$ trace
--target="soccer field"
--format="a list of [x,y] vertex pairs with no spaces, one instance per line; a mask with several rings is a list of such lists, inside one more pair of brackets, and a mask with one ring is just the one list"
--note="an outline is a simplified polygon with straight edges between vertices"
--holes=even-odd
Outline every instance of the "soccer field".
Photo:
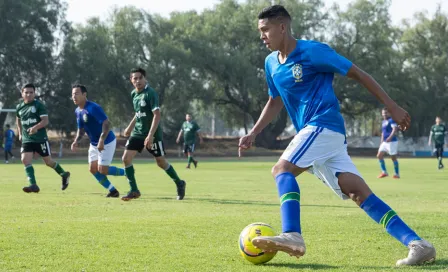
[[[72,173],[70,186],[64,192],[60,190],[60,180],[54,171],[39,163],[35,164],[36,177],[41,190],[40,194],[26,194],[20,189],[27,184],[22,164],[0,165],[0,196],[3,202],[0,207],[0,271],[315,271],[393,271],[396,260],[406,257],[408,250],[392,238],[351,201],[343,201],[312,175],[304,174],[298,178],[301,190],[302,228],[307,247],[307,254],[299,260],[281,252],[270,262],[258,267],[244,260],[239,254],[237,243],[240,231],[249,223],[261,221],[272,225],[278,233],[281,229],[277,191],[270,170],[276,159],[261,159],[245,158],[241,160],[200,161],[198,169],[185,170],[185,160],[172,162],[181,178],[188,182],[185,201],[176,201],[175,184],[151,161],[139,161],[135,163],[136,175],[142,198],[128,202],[105,198],[106,191],[90,175],[86,161],[61,161],[63,167]],[[412,268],[399,268],[400,271],[448,270],[448,170],[437,171],[436,159],[400,159],[402,180],[387,179],[376,180],[380,168],[375,159],[355,159],[355,163],[374,192],[393,208],[416,232],[435,245],[438,255],[435,265]],[[109,177],[121,194],[128,192],[128,184],[124,177]],[[393,171],[392,162],[387,160],[388,171]]]

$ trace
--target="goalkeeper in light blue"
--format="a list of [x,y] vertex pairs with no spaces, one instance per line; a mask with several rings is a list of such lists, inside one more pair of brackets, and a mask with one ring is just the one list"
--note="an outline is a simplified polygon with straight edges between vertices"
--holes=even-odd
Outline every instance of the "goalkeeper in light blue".
[[395,103],[372,77],[328,46],[319,42],[306,40],[296,40],[291,33],[291,17],[284,7],[279,4],[265,8],[259,15],[258,26],[261,38],[268,49],[274,52],[266,57],[265,71],[269,95],[269,99],[259,119],[250,132],[241,138],[239,144],[239,153],[251,147],[256,137],[281,111],[284,106],[298,132],[273,168],[272,173],[276,181],[281,208],[282,232],[279,236],[261,236],[253,239],[252,244],[267,252],[283,251],[297,257],[304,256],[306,249],[302,234],[300,218],[300,209],[301,193],[295,177],[306,171],[312,173],[329,187],[342,199],[351,199],[369,216],[392,236],[410,249],[407,257],[396,262],[397,266],[414,265],[433,262],[436,256],[435,247],[419,236],[399,217],[395,211],[374,194],[358,172],[347,152],[344,121],[332,85],[335,72],[357,81],[384,104],[392,118],[403,131],[410,126],[410,115]]
[[107,197],[119,198],[119,193],[118,191],[107,178],[108,175],[117,176],[124,176],[125,172],[123,168],[118,168],[115,166],[110,166],[116,149],[116,141],[115,134],[110,129],[110,123],[107,116],[101,106],[91,101],[87,100],[87,88],[83,85],[77,84],[72,87],[72,98],[74,102],[78,107],[75,111],[78,128],[76,137],[71,146],[72,151],[76,151],[79,141],[86,132],[90,140],[89,155],[89,163],[90,171],[98,182],[109,191]]

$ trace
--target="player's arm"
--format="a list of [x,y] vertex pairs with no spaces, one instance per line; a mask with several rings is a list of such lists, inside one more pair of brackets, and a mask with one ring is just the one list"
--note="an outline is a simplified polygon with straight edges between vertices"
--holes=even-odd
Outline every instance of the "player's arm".
[[395,125],[392,127],[392,131],[388,138],[387,137],[386,142],[390,142],[395,135],[397,134],[398,130],[398,129],[397,125]]
[[28,129],[28,132],[30,135],[35,133],[39,130],[46,127],[49,123],[49,120],[48,115],[42,115],[41,117],[40,115],[41,121],[39,123]]
[[431,130],[429,135],[428,144],[430,147],[432,143],[433,131]]
[[136,115],[134,115],[133,119],[131,121],[124,131],[124,135],[125,137],[129,137],[131,133],[135,126],[136,122]]
[[19,117],[16,117],[16,124],[18,132],[19,137],[19,141],[21,141],[22,137],[22,127],[21,122]]
[[149,131],[147,138],[145,140],[145,146],[149,147],[150,148],[153,142],[152,142],[156,131],[159,125],[161,119],[161,115],[160,110],[157,106],[157,109],[153,110],[153,118],[150,130]]
[[104,141],[107,137],[110,131],[110,126],[111,124],[108,119],[107,119],[103,121],[102,126],[102,132],[100,136],[100,140],[101,139]]
[[410,115],[403,109],[395,103],[376,81],[373,77],[359,68],[354,64],[353,64],[347,73],[347,77],[358,81],[362,85],[382,103],[388,110],[392,118],[398,125],[402,130],[406,130],[409,128],[411,120]]
[[181,129],[178,134],[178,136],[176,140],[176,143],[180,143],[181,135],[182,137],[183,130]]
[[71,150],[73,151],[77,151],[76,150],[80,141],[85,133],[85,132],[84,128],[78,128],[76,136],[71,146]]

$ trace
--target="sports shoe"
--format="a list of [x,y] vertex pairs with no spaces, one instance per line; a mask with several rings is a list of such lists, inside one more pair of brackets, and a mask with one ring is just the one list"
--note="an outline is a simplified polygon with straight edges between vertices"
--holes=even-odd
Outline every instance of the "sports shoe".
[[107,196],[105,197],[110,198],[118,198],[119,196],[119,191],[115,189],[111,191],[107,194]]
[[179,185],[176,184],[177,188],[177,200],[183,200],[185,196],[186,184],[187,183],[183,180],[181,180]]
[[296,232],[289,233],[283,233],[278,236],[258,236],[252,240],[252,244],[256,247],[261,249],[266,252],[270,252],[281,251],[288,253],[290,256],[294,256],[299,257],[304,255],[306,251],[305,243],[300,233]]
[[65,172],[62,176],[62,185],[61,189],[64,190],[68,187],[70,178],[70,172]]
[[376,178],[383,178],[388,177],[388,174],[383,172]]
[[433,245],[428,242],[429,241],[423,240],[416,240],[411,242],[408,246],[410,250],[407,258],[403,259],[397,261],[396,266],[417,265],[423,264],[430,263],[434,262],[436,257],[436,251]]
[[126,201],[130,201],[130,200],[139,198],[141,195],[142,194],[138,191],[129,191],[128,194],[122,197],[121,200]]
[[35,184],[25,187],[24,186],[22,190],[26,193],[39,193],[40,189],[36,184]]
[[198,163],[198,161],[194,160],[193,160],[193,163],[196,170]]
[[400,179],[400,176],[395,174],[393,177],[395,179]]
[[190,169],[190,165],[188,165],[187,164],[186,169]]

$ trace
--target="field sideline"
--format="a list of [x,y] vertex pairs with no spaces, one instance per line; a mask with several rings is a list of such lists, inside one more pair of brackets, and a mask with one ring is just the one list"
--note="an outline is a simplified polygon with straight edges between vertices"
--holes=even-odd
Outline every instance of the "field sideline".
[[[270,263],[260,266],[252,265],[239,256],[237,242],[239,233],[249,223],[261,221],[272,225],[277,232],[281,230],[278,199],[275,184],[269,172],[276,158],[220,160],[207,158],[199,162],[198,169],[185,170],[185,160],[171,160],[179,175],[188,182],[185,201],[176,201],[175,184],[151,161],[138,160],[135,164],[136,176],[143,197],[130,202],[105,198],[106,191],[96,182],[89,172],[86,160],[61,160],[62,167],[72,172],[71,184],[65,192],[60,191],[60,178],[51,170],[35,160],[36,177],[41,190],[39,194],[25,194],[20,189],[27,184],[22,164],[0,165],[0,196],[3,202],[0,207],[0,271],[316,271],[396,271],[395,262],[407,255],[408,250],[391,237],[350,201],[342,201],[312,175],[304,174],[298,178],[301,190],[302,228],[307,247],[307,254],[298,260],[280,252]],[[400,268],[399,271],[448,271],[448,170],[438,172],[436,159],[400,159],[402,179],[376,179],[380,167],[375,159],[356,158],[355,163],[372,189],[402,217],[419,234],[434,244],[438,253],[435,265],[410,268]],[[128,184],[124,177],[109,177],[122,195],[128,191]],[[394,170],[391,161],[387,160],[388,171]]]

